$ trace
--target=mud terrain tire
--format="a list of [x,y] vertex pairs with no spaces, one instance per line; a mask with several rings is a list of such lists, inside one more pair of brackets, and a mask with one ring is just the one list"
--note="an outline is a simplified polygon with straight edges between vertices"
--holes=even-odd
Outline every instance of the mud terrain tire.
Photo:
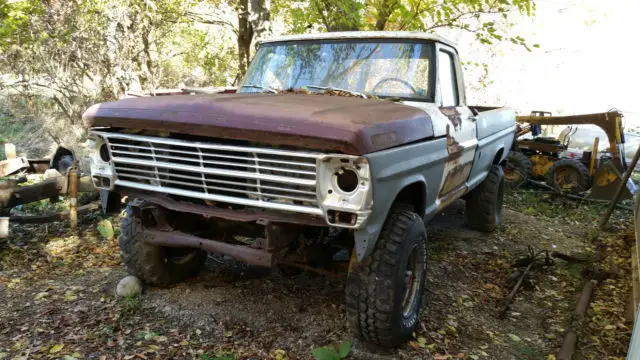
[[358,264],[354,264],[347,281],[346,291],[347,321],[355,335],[368,342],[388,347],[394,347],[406,341],[411,335],[418,322],[425,285],[427,253],[425,226],[420,216],[410,211],[402,210],[392,210],[388,216],[377,243],[375,252]]
[[503,212],[504,180],[504,174],[502,168],[497,165],[493,165],[484,181],[468,194],[466,198],[466,208],[465,212],[468,225],[473,229],[485,232],[492,232],[499,226],[502,220]]
[[136,276],[146,283],[157,286],[166,286],[183,281],[198,274],[207,257],[207,253],[198,249],[161,247],[148,244],[143,241],[145,228],[142,221],[133,210],[129,203],[125,211],[126,215],[121,222],[120,229],[119,245],[121,252],[121,260],[125,265],[129,273]]
[[517,151],[510,151],[507,157],[507,164],[505,172],[505,181],[508,186],[517,188],[526,184],[528,180],[533,177],[533,165],[530,159],[524,154]]

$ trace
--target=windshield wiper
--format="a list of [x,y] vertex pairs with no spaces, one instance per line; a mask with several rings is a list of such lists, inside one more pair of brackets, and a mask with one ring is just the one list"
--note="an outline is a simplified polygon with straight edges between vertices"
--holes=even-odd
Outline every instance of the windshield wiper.
[[277,90],[267,87],[259,86],[261,85],[251,84],[244,84],[246,85],[241,85],[241,88],[247,87],[248,88],[254,88],[262,90],[264,92],[274,93],[277,94],[278,92]]
[[359,92],[340,88],[324,86],[312,85],[307,85],[303,87],[314,89],[326,90],[331,91],[339,91],[348,93],[352,95],[358,96],[363,98],[365,99],[369,98],[363,93]]

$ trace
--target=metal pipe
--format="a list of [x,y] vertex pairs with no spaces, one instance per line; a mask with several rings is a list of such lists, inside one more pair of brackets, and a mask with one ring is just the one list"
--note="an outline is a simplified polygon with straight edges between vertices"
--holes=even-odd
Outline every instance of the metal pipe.
[[607,210],[603,216],[601,220],[599,225],[600,229],[603,229],[608,221],[621,195],[623,190],[627,183],[640,158],[640,145],[635,153],[629,166],[622,176],[622,179],[611,201]]
[[588,280],[585,284],[581,295],[575,310],[571,318],[571,323],[565,335],[563,343],[558,353],[557,360],[571,360],[575,351],[577,340],[577,331],[580,330],[575,328],[574,324],[580,324],[582,323],[594,289],[598,282],[595,280]]
[[317,273],[324,276],[339,278],[345,277],[348,273],[340,273],[316,267],[301,263],[297,262],[289,261],[278,261],[278,264],[295,267],[304,270]]
[[145,232],[144,242],[157,246],[176,247],[184,247],[197,248],[211,252],[229,256],[235,259],[248,264],[266,267],[272,267],[272,254],[260,249],[256,249],[245,246],[234,245],[219,241],[207,239],[184,233],[177,231],[168,232],[156,230],[146,229]]

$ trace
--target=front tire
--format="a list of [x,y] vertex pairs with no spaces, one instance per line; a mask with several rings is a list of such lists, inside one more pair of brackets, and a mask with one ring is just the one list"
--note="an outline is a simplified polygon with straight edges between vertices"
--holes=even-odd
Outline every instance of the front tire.
[[422,219],[414,212],[403,210],[392,210],[388,217],[381,233],[374,253],[361,262],[354,265],[348,278],[346,290],[347,318],[349,325],[358,337],[369,342],[388,347],[395,347],[406,341],[412,334],[418,322],[425,285],[427,256],[426,231]]
[[198,274],[207,257],[207,253],[199,249],[163,247],[148,244],[143,241],[145,230],[142,219],[134,212],[132,207],[129,203],[125,211],[126,214],[120,225],[121,234],[119,238],[119,245],[121,252],[121,260],[125,265],[129,273],[136,276],[146,283],[158,286],[166,286],[183,281]]
[[492,232],[501,224],[503,213],[504,182],[504,174],[502,168],[497,165],[492,165],[488,175],[484,181],[468,194],[466,201],[466,214],[468,226],[474,229],[485,232]]

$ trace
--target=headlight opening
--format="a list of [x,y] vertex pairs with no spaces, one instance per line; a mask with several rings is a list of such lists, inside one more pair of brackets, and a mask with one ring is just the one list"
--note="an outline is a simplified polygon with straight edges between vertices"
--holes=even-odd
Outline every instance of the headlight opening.
[[110,156],[108,146],[106,143],[104,143],[100,146],[99,151],[99,155],[101,160],[105,162],[109,162],[110,160]]
[[336,171],[334,175],[336,184],[338,189],[345,193],[350,193],[354,192],[357,188],[360,180],[358,175],[355,170],[348,168],[342,167]]

